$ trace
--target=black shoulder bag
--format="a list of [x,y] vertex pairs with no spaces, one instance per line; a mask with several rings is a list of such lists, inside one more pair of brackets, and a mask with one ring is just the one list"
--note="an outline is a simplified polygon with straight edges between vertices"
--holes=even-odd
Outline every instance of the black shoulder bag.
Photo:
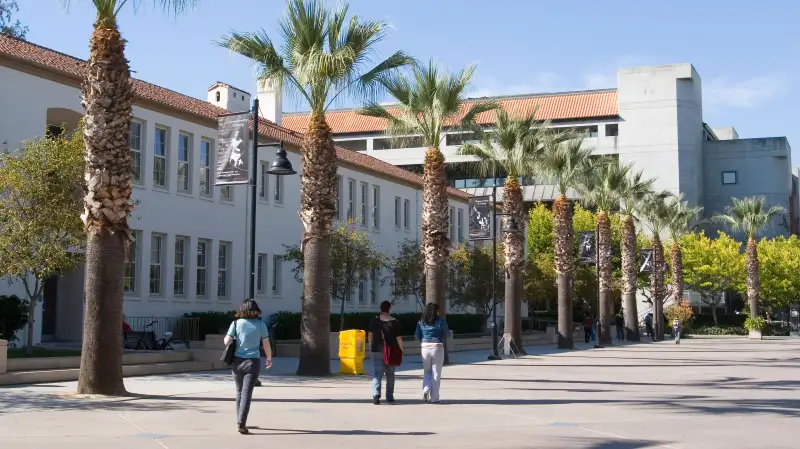
[[234,334],[231,341],[226,345],[223,351],[222,356],[220,360],[223,365],[227,366],[231,366],[233,363],[237,342],[236,334],[237,332],[236,324],[238,320],[234,320]]

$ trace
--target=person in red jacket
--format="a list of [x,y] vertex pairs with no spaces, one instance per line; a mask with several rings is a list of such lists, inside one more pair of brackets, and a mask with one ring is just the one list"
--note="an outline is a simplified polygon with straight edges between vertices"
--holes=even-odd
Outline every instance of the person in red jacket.
[[592,320],[590,314],[587,312],[585,315],[583,322],[584,331],[585,337],[585,343],[589,343],[592,333]]

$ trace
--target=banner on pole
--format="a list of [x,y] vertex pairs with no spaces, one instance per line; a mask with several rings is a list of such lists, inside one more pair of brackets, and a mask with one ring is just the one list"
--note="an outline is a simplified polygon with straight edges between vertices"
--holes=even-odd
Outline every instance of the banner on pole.
[[582,264],[595,264],[597,259],[595,236],[595,232],[580,232],[578,235],[578,261]]
[[491,197],[487,196],[481,197],[471,197],[469,204],[470,208],[469,223],[469,236],[470,240],[486,240],[491,239],[491,229],[492,215],[491,210],[492,202]]
[[639,263],[640,267],[639,271],[644,273],[648,273],[652,272],[653,264],[653,259],[652,261],[653,252],[652,248],[642,248],[640,251],[640,261]]
[[250,113],[235,114],[218,117],[218,147],[216,165],[216,185],[244,184],[249,182],[248,170],[249,148],[249,127]]

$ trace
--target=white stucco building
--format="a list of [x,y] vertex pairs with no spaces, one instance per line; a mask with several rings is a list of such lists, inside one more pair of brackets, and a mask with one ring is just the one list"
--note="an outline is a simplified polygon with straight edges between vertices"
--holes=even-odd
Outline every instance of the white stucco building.
[[[135,231],[136,241],[127,273],[124,312],[127,317],[172,317],[191,311],[225,311],[237,308],[247,293],[248,271],[248,185],[221,188],[213,185],[217,115],[250,109],[250,93],[216,82],[209,90],[207,102],[136,79],[131,141],[136,179],[133,199],[140,201],[129,224]],[[0,141],[10,153],[20,147],[22,141],[44,135],[47,128],[65,124],[73,130],[83,112],[80,100],[80,83],[84,61],[29,43],[0,36]],[[396,254],[398,244],[406,239],[420,240],[421,177],[373,157],[339,148],[339,221],[355,218],[359,230],[368,232],[375,243],[388,255]],[[298,216],[300,176],[276,177],[259,172],[256,249],[258,265],[257,298],[265,312],[299,311],[302,286],[294,280],[288,265],[278,260],[286,245],[300,243],[301,228]],[[82,267],[49,280],[35,318],[35,340],[80,341],[82,334],[84,271]],[[264,117],[259,122],[260,141],[267,142],[284,141],[295,170],[302,170],[298,153],[303,137],[298,133],[275,125],[281,121],[281,95],[265,86],[258,92]],[[356,289],[347,310],[375,310],[380,300],[391,299],[391,286],[367,280]],[[450,188],[450,205],[454,215],[450,232],[456,241],[466,236],[467,193]],[[25,296],[22,286],[1,281],[0,292]],[[415,311],[413,298],[397,298],[396,311]],[[274,159],[274,152],[266,147],[259,152],[262,170]]]

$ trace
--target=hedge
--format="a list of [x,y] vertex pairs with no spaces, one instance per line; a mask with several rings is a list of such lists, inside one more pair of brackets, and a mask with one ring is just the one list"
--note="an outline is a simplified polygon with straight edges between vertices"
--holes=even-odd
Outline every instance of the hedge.
[[[739,325],[733,326],[729,325],[719,326],[701,326],[693,325],[682,330],[682,333],[686,335],[739,335],[743,336],[749,333],[743,326]],[[762,331],[762,336],[789,336],[790,332],[789,328],[784,326],[779,323],[767,323],[765,327]]]
[[[746,319],[748,315],[742,314],[718,314],[717,316],[718,320],[718,327],[743,327]],[[692,325],[696,327],[715,327],[713,316],[709,314],[703,314],[701,315],[695,315],[692,320]]]
[[[217,334],[223,329],[227,329],[232,321],[235,313],[234,311],[222,312],[194,312],[185,314],[186,317],[199,317],[199,328],[200,338],[204,339],[207,334]],[[273,315],[271,325],[275,325],[273,339],[278,340],[295,340],[300,339],[300,332],[301,314],[297,312],[287,312],[283,311]],[[447,316],[447,321],[451,330],[458,333],[482,333],[485,319],[482,315],[472,314],[452,314]],[[371,319],[378,315],[374,312],[345,313],[345,329],[361,329],[366,330]],[[393,314],[400,322],[403,335],[413,335],[416,325],[420,317],[420,313],[403,313],[399,314]],[[338,331],[340,324],[340,314],[330,314],[331,332]]]

